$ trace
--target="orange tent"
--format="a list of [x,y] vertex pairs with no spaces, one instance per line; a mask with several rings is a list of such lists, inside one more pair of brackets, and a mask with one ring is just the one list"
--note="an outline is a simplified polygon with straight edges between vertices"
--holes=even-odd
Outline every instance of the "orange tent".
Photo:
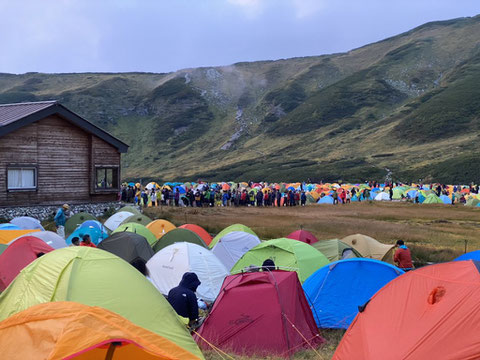
[[166,220],[162,219],[158,219],[151,222],[146,226],[155,236],[158,240],[159,239],[168,232],[176,228],[176,226],[170,222]]
[[125,360],[129,359],[142,360],[165,359],[197,359],[199,358],[170,341],[141,327],[135,325],[119,315],[99,307],[93,307],[71,302],[52,302],[37,305],[29,308],[8,318],[0,323],[0,348],[4,359],[70,359],[89,360],[100,359]]
[[211,235],[204,229],[201,227],[197,225],[193,224],[185,224],[181,226],[178,228],[182,228],[187,229],[195,233],[204,241],[207,246],[211,243],[212,239]]
[[36,229],[36,230],[31,229],[29,230],[0,230],[0,243],[3,244],[7,244],[13,240],[24,235],[29,234],[40,231],[40,230]]
[[480,349],[478,335],[480,328],[480,276],[477,262],[471,260],[445,263],[423,267],[400,276],[379,290],[366,305],[363,312],[359,313],[345,334],[333,357],[334,360],[357,359],[480,359]]

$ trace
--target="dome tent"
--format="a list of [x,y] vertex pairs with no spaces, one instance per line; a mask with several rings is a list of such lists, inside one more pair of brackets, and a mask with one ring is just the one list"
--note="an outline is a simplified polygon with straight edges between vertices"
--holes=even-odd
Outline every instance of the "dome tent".
[[478,334],[480,319],[478,308],[480,301],[480,285],[479,262],[469,260],[436,264],[410,271],[390,282],[376,293],[357,316],[343,337],[333,357],[334,360],[355,359],[390,359],[393,355],[399,359],[480,359],[480,349],[478,345]]
[[32,229],[41,230],[39,231],[44,231],[44,229],[39,220],[36,219],[32,217],[26,216],[20,216],[22,217],[18,217],[11,219],[10,223],[15,225],[25,230]]
[[184,242],[180,242],[168,246],[162,249],[158,252],[148,261],[147,266],[149,275],[156,287],[162,294],[167,295],[172,288],[178,286],[182,277],[185,272],[194,272],[198,277],[201,283],[196,292],[199,298],[210,302],[214,301],[218,294],[224,278],[230,274],[223,264],[218,260],[214,254],[204,247],[192,243]]
[[360,234],[353,234],[341,239],[341,241],[350,246],[356,250],[364,257],[384,261],[389,263],[393,263],[393,253],[395,246],[391,245],[383,244],[373,238],[366,235]]
[[152,220],[148,217],[144,215],[140,214],[134,214],[129,217],[123,220],[121,224],[119,225],[122,225],[128,223],[135,223],[140,224],[146,226],[152,222]]
[[212,252],[225,266],[229,271],[244,254],[254,247],[260,244],[260,240],[257,236],[247,232],[241,231],[233,231],[226,234],[219,239],[214,247],[213,246]]
[[205,248],[208,249],[208,247],[205,243],[196,233],[192,231],[187,229],[176,228],[166,233],[164,236],[163,236],[154,244],[153,249],[155,253],[164,248],[172,244],[182,242],[186,242],[196,244]]
[[121,224],[124,220],[134,215],[132,212],[125,211],[121,211],[114,214],[107,219],[103,225],[111,231],[113,231],[117,229]]
[[122,232],[118,232],[99,243],[98,248],[109,252],[116,255],[129,263],[136,258],[141,258],[146,262],[155,254],[147,240],[142,236],[138,234],[126,231]]
[[97,220],[94,216],[88,213],[82,212],[81,212],[71,216],[71,217],[66,220],[65,229],[65,235],[68,236],[74,232],[82,223],[88,220]]
[[246,226],[241,224],[233,224],[224,229],[219,233],[215,236],[209,245],[210,248],[213,248],[222,237],[234,231],[240,232],[245,232],[255,236],[257,236],[253,230]]
[[[296,352],[305,348],[316,347],[324,341],[319,333],[297,276],[295,272],[277,271],[246,273],[228,276],[221,287],[221,291],[209,315],[198,331],[199,335],[195,337],[201,348],[208,349],[211,342],[224,351],[246,356],[269,357],[273,355],[284,357],[290,357]],[[208,343],[202,340],[206,339]]]
[[144,226],[140,224],[134,223],[127,223],[119,226],[112,234],[118,233],[121,232],[130,232],[141,235],[142,236],[147,240],[151,247],[152,246],[153,246],[157,240],[155,236],[149,229]]
[[315,243],[312,246],[326,256],[330,262],[351,258],[361,258],[362,256],[359,252],[352,247],[348,245],[337,239],[332,239],[328,240],[322,240]]
[[190,230],[194,232],[199,236],[200,236],[205,243],[205,244],[209,245],[212,241],[213,240],[209,233],[206,230],[199,226],[194,224],[185,224],[181,226],[178,228],[182,228]]
[[67,245],[64,239],[56,233],[49,231],[36,231],[38,232],[34,232],[23,235],[9,243],[10,244],[17,240],[18,239],[24,236],[33,236],[44,241],[46,244],[54,248],[55,249],[63,248],[67,246]]
[[161,237],[170,231],[176,228],[176,226],[167,220],[162,219],[158,219],[151,222],[147,225],[146,224],[147,229],[148,229],[155,235],[156,239],[160,239]]
[[309,244],[313,244],[319,241],[313,234],[308,231],[302,229],[293,232],[286,236],[286,238],[297,240]]
[[3,358],[14,359],[81,359],[142,360],[193,359],[194,355],[168,340],[134,324],[115,313],[99,307],[92,307],[73,302],[51,302],[33,306],[19,313],[12,316],[0,323],[0,346]]
[[166,300],[142,274],[119,257],[102,250],[86,247],[68,247],[48,253],[24,268],[11,284],[0,296],[0,321],[12,315],[39,303],[61,301],[72,301],[92,306],[99,306],[119,314],[133,323],[168,339],[201,359],[202,355],[193,341],[190,335]]
[[242,256],[231,270],[232,273],[237,273],[242,271],[251,265],[261,266],[266,259],[272,259],[278,269],[283,270],[296,271],[300,280],[302,283],[314,272],[321,267],[329,263],[328,259],[320,252],[308,244],[293,239],[280,238],[266,241],[256,246],[247,252]]
[[358,306],[365,304],[381,287],[405,272],[392,265],[377,260],[361,258],[336,261],[327,265],[318,270],[307,279],[303,286],[319,328],[342,328],[347,329],[358,312]]

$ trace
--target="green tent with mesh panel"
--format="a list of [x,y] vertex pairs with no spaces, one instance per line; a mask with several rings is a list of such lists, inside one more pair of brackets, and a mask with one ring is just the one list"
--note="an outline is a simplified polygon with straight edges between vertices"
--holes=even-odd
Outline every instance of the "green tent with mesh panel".
[[204,359],[202,355],[186,328],[162,294],[138,271],[122,259],[106,251],[87,247],[68,247],[53,251],[42,256],[23,269],[10,285],[0,296],[0,320],[4,320],[10,316],[40,303],[60,301],[71,301],[90,306],[98,306],[117,313],[133,323],[159,335],[171,341],[195,355],[193,359]]
[[232,274],[241,272],[245,269],[252,265],[260,267],[266,259],[272,259],[279,270],[297,271],[299,279],[302,283],[314,272],[323,266],[329,263],[328,258],[310,245],[297,240],[285,238],[281,238],[266,241],[252,248],[241,257],[231,270]]
[[249,233],[256,236],[255,232],[248,227],[244,225],[240,224],[233,224],[224,229],[214,237],[212,241],[209,245],[210,248],[213,248],[221,238],[231,232],[236,231],[241,231]]
[[97,220],[96,217],[88,213],[84,212],[80,212],[80,213],[75,214],[66,220],[65,229],[65,233],[66,237],[67,237],[77,229],[77,227],[83,223],[88,220]]
[[127,231],[138,234],[142,236],[147,240],[150,245],[151,246],[152,246],[156,243],[157,239],[155,235],[148,229],[143,225],[136,223],[127,223],[119,226],[112,234],[124,231]]
[[338,239],[332,239],[328,240],[322,240],[315,243],[311,245],[327,257],[330,262],[348,258],[362,257],[360,253],[348,245],[344,243]]
[[186,242],[196,244],[208,249],[208,245],[194,232],[190,230],[182,228],[177,228],[168,232],[163,236],[154,244],[153,249],[155,253],[164,248],[175,243],[182,242]]

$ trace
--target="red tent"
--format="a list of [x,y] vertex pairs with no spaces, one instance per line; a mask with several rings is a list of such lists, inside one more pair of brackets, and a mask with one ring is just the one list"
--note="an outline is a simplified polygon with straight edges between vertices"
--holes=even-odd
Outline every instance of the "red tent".
[[297,240],[304,242],[308,244],[312,244],[317,242],[319,241],[314,235],[309,232],[305,230],[297,230],[288,235],[287,238]]
[[277,356],[288,357],[300,350],[317,346],[324,341],[319,333],[309,306],[296,273],[283,271],[245,273],[228,276],[224,281],[222,289],[215,302],[212,311],[198,332],[200,336],[196,336],[196,340],[201,348],[206,349],[210,348],[207,341],[224,351],[247,356],[255,355],[261,357],[273,355]]
[[479,272],[480,262],[470,260],[438,264],[429,266],[412,271],[398,277],[386,285],[374,295],[363,311],[359,313],[345,334],[334,355],[333,359],[430,359],[480,359],[480,343],[478,335],[480,331],[480,276]]
[[24,236],[11,243],[0,256],[0,291],[5,290],[8,286],[20,272],[25,267],[37,258],[39,253],[47,253],[54,250],[53,248],[44,242],[44,241],[33,236]]
[[212,240],[212,238],[208,232],[206,230],[199,226],[194,224],[185,224],[181,226],[178,228],[182,228],[187,229],[195,233],[204,241],[206,245],[210,244]]

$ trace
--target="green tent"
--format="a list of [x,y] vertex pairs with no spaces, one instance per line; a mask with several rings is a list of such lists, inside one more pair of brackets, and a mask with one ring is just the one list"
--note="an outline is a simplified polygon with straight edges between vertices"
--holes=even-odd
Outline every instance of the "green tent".
[[141,214],[140,210],[133,206],[125,206],[116,211],[116,213],[123,211],[129,212],[135,214]]
[[[338,239],[331,239],[329,240],[321,240],[311,245],[327,257],[330,262],[332,262],[346,258],[357,257],[362,257],[360,253],[348,245],[344,243]],[[344,250],[352,250],[348,254],[344,257]]]
[[0,244],[0,255],[3,253],[8,246],[7,244]]
[[212,248],[216,245],[220,238],[221,238],[227,234],[234,231],[241,231],[249,233],[256,236],[255,232],[248,227],[244,225],[240,224],[233,224],[224,229],[214,237],[212,241],[209,245],[210,248]]
[[246,252],[234,266],[231,270],[232,274],[240,272],[251,265],[261,266],[266,259],[272,259],[279,270],[287,270],[296,271],[302,283],[314,272],[323,266],[329,263],[327,257],[310,245],[297,240],[281,238],[263,242]]
[[14,314],[41,303],[60,301],[71,301],[90,306],[98,306],[117,313],[135,324],[155,333],[173,342],[195,355],[194,359],[203,359],[203,355],[173,309],[159,291],[139,272],[122,259],[106,251],[85,247],[66,247],[46,254],[23,269],[11,284],[0,296],[0,321],[5,319]]
[[140,214],[135,214],[131,216],[122,221],[121,226],[122,224],[131,223],[135,223],[140,224],[146,226],[153,221],[148,217],[144,215]]
[[88,213],[82,212],[75,214],[69,218],[67,220],[65,226],[65,233],[66,237],[67,237],[76,230],[76,228],[84,222],[88,220],[97,220],[96,217]]
[[[465,204],[467,206],[477,206],[478,203],[480,203],[480,200],[477,199],[473,197],[469,197]],[[458,199],[462,196],[460,195],[459,195]]]
[[202,239],[194,232],[188,229],[177,228],[168,232],[157,241],[153,247],[155,253],[167,246],[180,242],[187,242],[196,244],[208,249],[208,247]]
[[396,187],[392,189],[393,194],[392,199],[395,200],[401,200],[403,195],[404,198],[405,197],[406,197],[405,190],[399,187]]
[[436,194],[432,193],[425,198],[423,204],[444,204],[443,202]]
[[124,231],[127,231],[138,234],[146,238],[146,239],[151,246],[153,246],[157,240],[156,236],[148,229],[143,225],[136,223],[127,223],[119,226],[112,234]]

